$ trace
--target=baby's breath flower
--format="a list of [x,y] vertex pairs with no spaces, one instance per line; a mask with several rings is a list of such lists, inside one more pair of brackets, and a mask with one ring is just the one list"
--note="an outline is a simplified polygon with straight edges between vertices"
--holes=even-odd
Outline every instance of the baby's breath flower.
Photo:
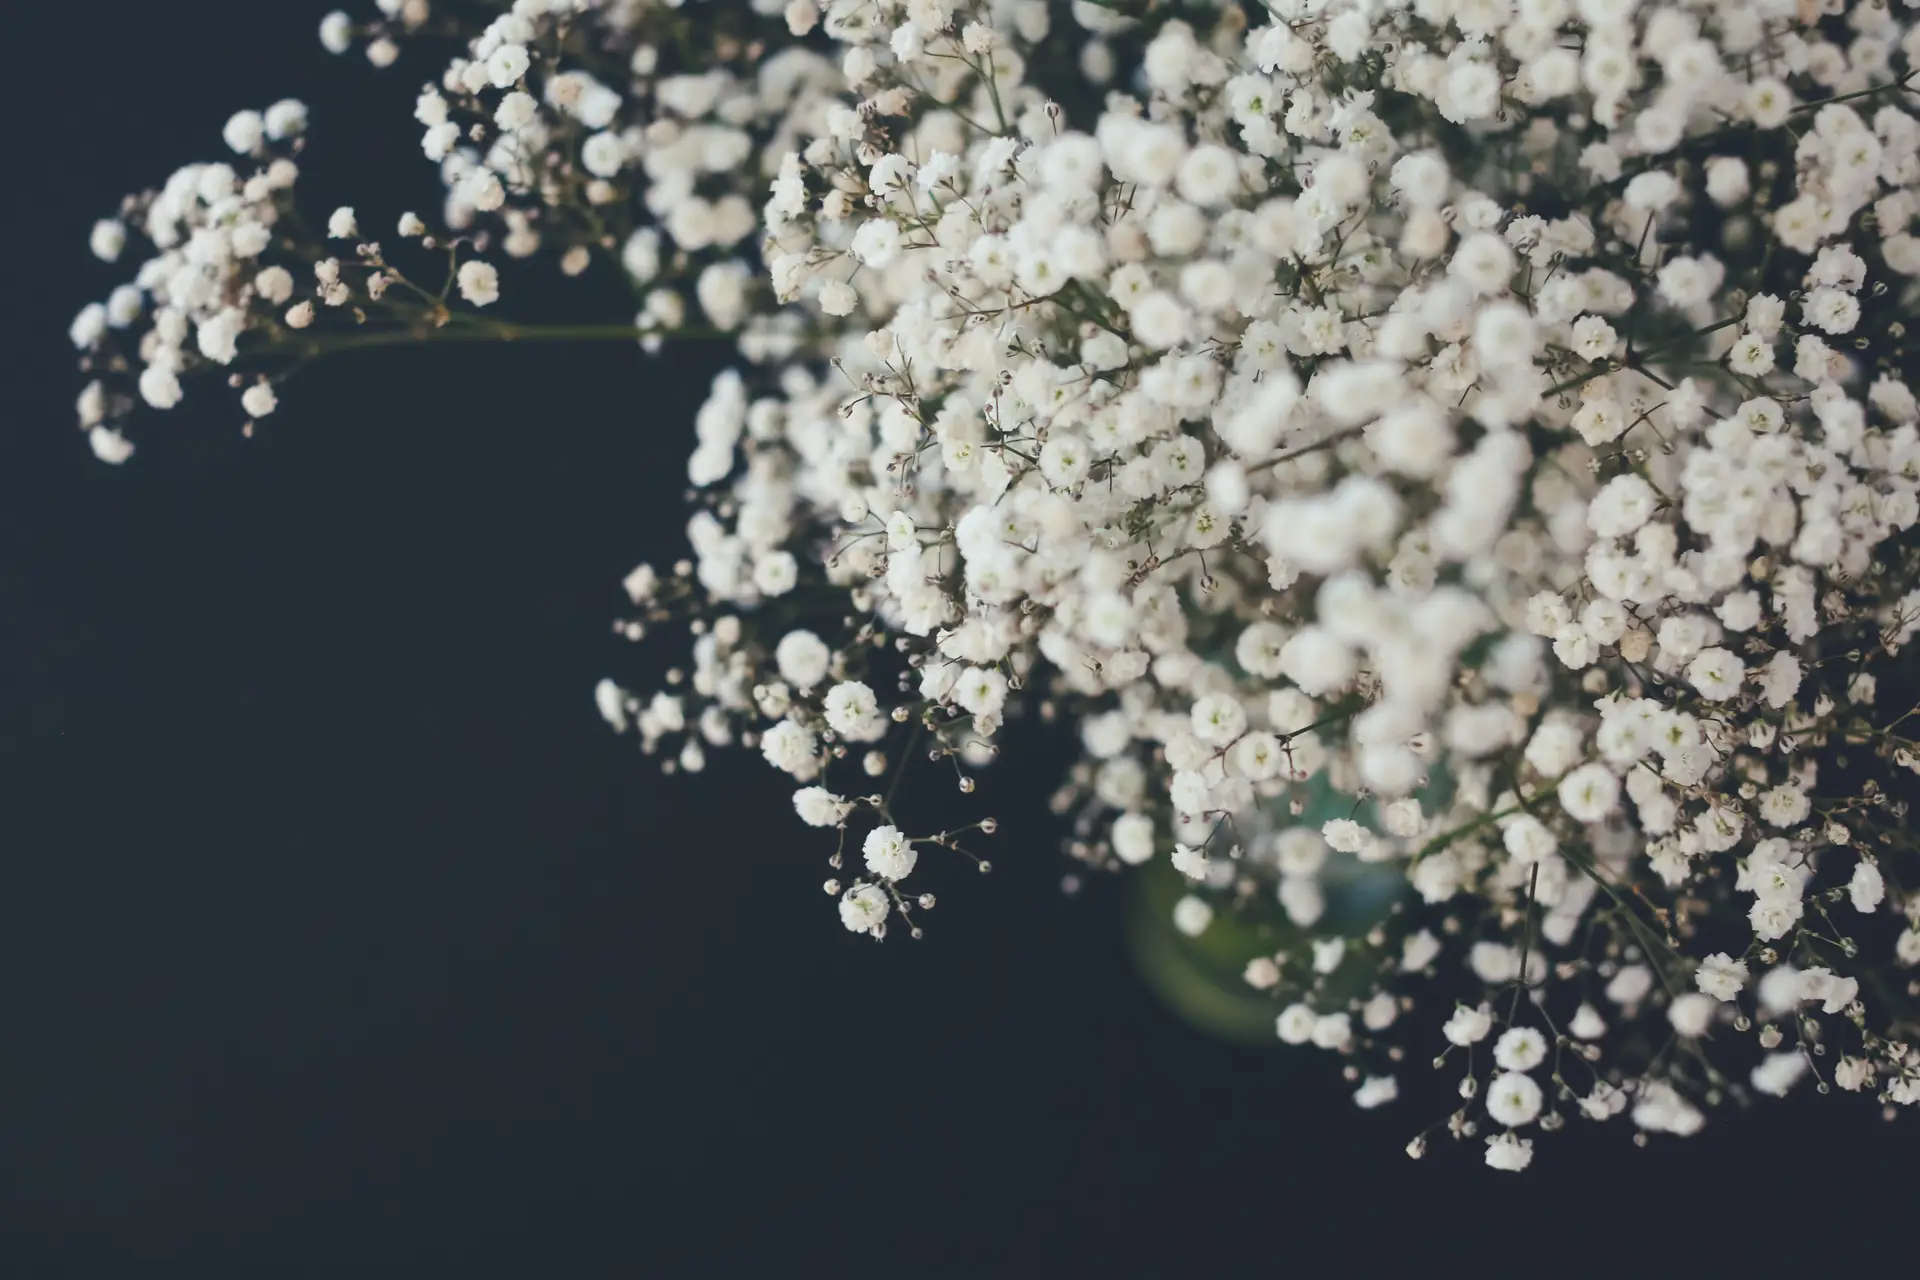
[[471,260],[461,265],[458,274],[458,285],[461,296],[467,301],[478,307],[490,305],[500,299],[498,270],[490,264],[479,260]]
[[1540,1113],[1543,1097],[1540,1087],[1532,1078],[1522,1072],[1510,1070],[1494,1077],[1487,1089],[1485,1099],[1488,1114],[1497,1123],[1508,1128],[1515,1128],[1532,1122]]
[[343,11],[335,10],[324,15],[319,28],[320,43],[328,52],[336,55],[343,54],[351,47],[353,29],[351,17]]
[[258,382],[248,387],[242,394],[242,406],[251,417],[260,418],[272,414],[279,403],[271,385],[265,382]]
[[1477,1043],[1485,1038],[1491,1032],[1492,1020],[1490,1010],[1484,1005],[1477,1008],[1470,1008],[1464,1005],[1457,1008],[1447,1022],[1444,1029],[1445,1036],[1452,1043],[1463,1047]]
[[1511,1172],[1522,1172],[1529,1166],[1533,1157],[1533,1143],[1531,1139],[1523,1138],[1509,1132],[1488,1138],[1484,1162],[1491,1168]]
[[884,936],[891,905],[886,893],[876,885],[867,884],[856,886],[846,891],[839,901],[839,910],[842,922],[849,931],[867,933],[877,938]]
[[1547,1047],[1545,1039],[1538,1031],[1528,1027],[1513,1027],[1502,1033],[1495,1045],[1494,1054],[1496,1062],[1509,1072],[1526,1072],[1539,1065],[1545,1058]]
[[884,880],[895,881],[905,878],[916,864],[917,856],[910,842],[898,828],[884,824],[868,834],[863,843],[863,853],[867,869]]
[[1720,1001],[1733,1001],[1748,979],[1748,968],[1744,962],[1732,958],[1722,951],[1708,956],[1701,961],[1695,972],[1695,982],[1701,992]]
[[[624,638],[690,630],[686,656],[649,695],[598,685],[600,715],[676,771],[743,744],[788,780],[797,817],[831,843],[829,891],[851,931],[919,935],[932,894],[901,897],[896,882],[978,867],[995,819],[910,838],[916,778],[979,795],[1010,723],[1044,721],[1075,745],[1055,799],[1078,865],[1178,878],[1168,927],[1212,950],[1281,929],[1298,942],[1213,957],[1276,999],[1278,1038],[1345,1054],[1359,1106],[1398,1095],[1382,1063],[1422,1038],[1466,1069],[1453,1134],[1565,1123],[1559,1108],[1683,1137],[1728,1097],[1789,1092],[1830,1044],[1840,1089],[1920,1102],[1916,1005],[1898,968],[1920,964],[1920,868],[1899,797],[1920,760],[1894,668],[1920,628],[1920,451],[1905,332],[1920,295],[1920,132],[1910,91],[1920,48],[1910,13],[1848,1],[1814,27],[1724,5],[1290,4],[1249,22],[1239,7],[791,3],[753,6],[744,38],[706,39],[691,8],[522,2],[481,19],[434,15],[457,42],[410,105],[414,134],[445,188],[435,228],[405,212],[391,260],[342,206],[315,236],[295,213],[308,113],[293,99],[231,117],[220,162],[188,166],[91,229],[95,258],[140,258],[69,326],[86,372],[76,418],[98,457],[125,461],[137,410],[170,408],[212,373],[255,419],[277,411],[283,376],[337,344],[517,336],[535,327],[500,320],[499,254],[572,277],[613,262],[637,296],[635,324],[579,328],[660,351],[683,328],[725,334],[740,357],[694,418],[685,560],[628,577]],[[322,45],[390,64],[425,20],[427,7],[384,1],[366,23],[329,13]],[[1487,1137],[1489,1166],[1524,1170],[1533,1138]],[[1403,1014],[1437,999],[1445,1024]]]

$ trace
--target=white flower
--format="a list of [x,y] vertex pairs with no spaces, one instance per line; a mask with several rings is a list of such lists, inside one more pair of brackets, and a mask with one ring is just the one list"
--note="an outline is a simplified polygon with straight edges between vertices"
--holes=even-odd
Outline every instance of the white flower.
[[[490,170],[474,168],[458,188],[458,196],[479,212],[486,213],[501,209],[506,201],[506,189],[499,176]],[[513,252],[512,246],[508,246],[509,252]]]
[[1787,120],[1794,106],[1794,96],[1785,84],[1772,77],[1762,77],[1754,80],[1746,86],[1743,104],[1752,122],[1762,129],[1778,127]]
[[887,548],[892,551],[907,551],[920,546],[917,526],[912,516],[905,511],[896,511],[886,520]]
[[607,131],[603,131],[590,136],[583,145],[581,153],[582,164],[588,172],[597,177],[609,179],[617,176],[626,163],[626,149],[619,136]]
[[878,269],[888,266],[898,255],[902,240],[899,227],[888,218],[872,218],[863,222],[855,233],[849,251],[852,256],[868,267]]
[[1521,1138],[1509,1131],[1489,1138],[1485,1158],[1486,1164],[1493,1169],[1512,1172],[1524,1171],[1533,1159],[1533,1144],[1531,1139]]
[[1347,853],[1357,853],[1369,843],[1371,834],[1355,820],[1342,818],[1329,820],[1323,825],[1321,833],[1328,846],[1338,852]]
[[1233,153],[1228,148],[1215,144],[1202,144],[1191,149],[1182,161],[1176,177],[1176,188],[1184,199],[1205,208],[1225,204],[1239,184],[1238,166]]
[[1637,474],[1626,473],[1608,482],[1594,498],[1588,509],[1588,525],[1601,537],[1613,538],[1624,537],[1644,526],[1655,510],[1657,496],[1651,486]]
[[1275,1021],[1279,1039],[1288,1044],[1303,1045],[1311,1040],[1318,1017],[1309,1006],[1303,1003],[1293,1003],[1283,1010]]
[[1744,961],[1734,959],[1724,952],[1717,952],[1702,959],[1695,973],[1695,983],[1700,991],[1720,1001],[1733,1001],[1748,979],[1749,971]]
[[1749,910],[1749,921],[1757,937],[1764,941],[1774,941],[1785,935],[1801,917],[1804,909],[1801,900],[1796,897],[1760,897]]
[[499,279],[497,269],[490,264],[479,260],[471,260],[461,265],[457,273],[457,283],[461,297],[476,307],[483,307],[499,300]]
[[1363,1109],[1372,1109],[1395,1100],[1398,1096],[1397,1082],[1394,1076],[1368,1076],[1353,1095],[1356,1105]]
[[242,407],[250,416],[256,419],[264,417],[274,412],[278,405],[277,397],[271,385],[265,382],[257,382],[247,387],[241,397]]
[[1834,1082],[1839,1088],[1851,1092],[1860,1091],[1873,1077],[1873,1068],[1870,1062],[1861,1058],[1849,1056],[1840,1059],[1834,1066]]
[[1448,75],[1441,111],[1449,120],[1459,123],[1491,116],[1497,108],[1501,84],[1499,73],[1484,62],[1460,61]]
[[1281,978],[1281,971],[1278,965],[1271,957],[1259,956],[1248,961],[1243,971],[1243,980],[1256,990],[1270,990],[1278,984]]
[[1322,1015],[1316,1019],[1311,1038],[1314,1045],[1319,1048],[1336,1051],[1343,1051],[1350,1045],[1352,1038],[1351,1020],[1349,1015],[1343,1012]]
[[1495,1076],[1487,1086],[1485,1102],[1490,1118],[1509,1129],[1530,1123],[1539,1115],[1544,1098],[1539,1085],[1526,1074],[1516,1071],[1507,1071]]
[[538,112],[538,103],[531,95],[517,89],[504,95],[495,110],[494,123],[505,132],[516,132],[524,128],[534,120]]
[[108,331],[108,309],[99,303],[86,303],[67,330],[67,338],[73,339],[73,345],[83,350],[101,340]]
[[1677,1034],[1689,1038],[1697,1038],[1705,1033],[1711,1022],[1717,1004],[1712,997],[1698,992],[1678,994],[1669,1005],[1668,1014],[1669,1022]]
[[[1704,1122],[1704,1116],[1691,1105],[1666,1081],[1655,1081],[1641,1086],[1632,1109],[1632,1120],[1640,1129],[1684,1136],[1697,1132]],[[1625,1100],[1625,1090],[1617,1090],[1605,1097],[1606,1114],[1612,1114]],[[1598,1118],[1606,1118],[1593,1110],[1588,1110]]]
[[352,21],[349,15],[342,11],[334,10],[324,15],[319,28],[320,42],[327,52],[337,55],[345,53],[351,47]]
[[1737,695],[1745,676],[1745,669],[1740,660],[1727,650],[1716,646],[1702,650],[1687,667],[1687,679],[1705,700],[1716,702],[1729,700]]
[[1903,931],[1896,940],[1895,945],[1896,956],[1899,963],[1906,966],[1920,965],[1920,925]]
[[1609,981],[1604,990],[1608,999],[1618,1005],[1629,1007],[1639,1004],[1651,991],[1654,983],[1654,976],[1650,967],[1644,964],[1623,965]]
[[1753,333],[1748,333],[1740,336],[1727,351],[1726,359],[1732,372],[1747,377],[1758,377],[1771,371],[1776,364],[1772,340]]
[[761,739],[762,755],[772,766],[803,780],[809,780],[818,770],[818,743],[814,736],[792,720],[782,720],[764,733]]
[[1508,1071],[1525,1072],[1540,1064],[1546,1056],[1547,1046],[1545,1039],[1537,1030],[1527,1027],[1512,1027],[1503,1032],[1495,1044],[1494,1053],[1496,1064]]
[[223,140],[232,151],[244,155],[253,153],[263,144],[266,133],[266,121],[258,111],[244,110],[233,114],[226,123],[222,132]]
[[1617,334],[1603,317],[1588,315],[1577,320],[1572,327],[1572,349],[1589,360],[1601,360],[1611,356],[1618,342]]
[[196,332],[196,344],[202,355],[219,364],[230,364],[237,356],[237,340],[245,325],[245,314],[237,308],[226,308],[215,315],[201,321]]
[[1811,801],[1805,792],[1793,785],[1781,785],[1761,793],[1757,806],[1761,818],[1772,826],[1786,828],[1797,826],[1804,822],[1811,813]]
[[1628,419],[1618,404],[1609,398],[1596,396],[1586,399],[1572,420],[1573,429],[1590,445],[1596,446],[1616,440],[1627,429]]
[[1514,269],[1514,259],[1511,249],[1499,235],[1488,230],[1466,236],[1461,240],[1448,264],[1448,273],[1476,293],[1484,295],[1493,293],[1506,287]]
[[831,827],[839,825],[853,809],[852,803],[821,787],[807,787],[796,790],[793,801],[796,812],[803,822],[812,827]]
[[92,253],[101,260],[109,263],[117,261],[124,249],[127,234],[125,225],[117,220],[102,220],[95,223],[89,236],[89,246]]
[[269,106],[264,114],[266,133],[269,139],[280,141],[305,131],[308,117],[307,109],[301,102],[291,99],[283,99]]
[[1483,1004],[1478,1007],[1458,1006],[1443,1027],[1443,1033],[1448,1041],[1455,1045],[1464,1047],[1480,1042],[1490,1033],[1492,1025],[1491,1011],[1487,1005]]
[[829,727],[837,734],[855,741],[869,741],[881,736],[885,724],[874,693],[866,684],[856,681],[843,681],[829,690],[822,704],[823,713]]
[[1410,973],[1422,971],[1437,958],[1441,950],[1441,942],[1430,930],[1422,929],[1406,937],[1403,943],[1399,967],[1401,972]]
[[1247,717],[1244,705],[1237,698],[1224,694],[1208,695],[1196,701],[1191,712],[1192,730],[1201,741],[1213,746],[1226,746],[1237,740],[1246,731]]
[[1189,879],[1204,882],[1211,868],[1211,862],[1203,850],[1189,846],[1183,843],[1176,843],[1171,857],[1174,868]]
[[869,871],[885,880],[896,881],[903,879],[912,871],[917,861],[917,853],[912,844],[897,828],[890,825],[882,825],[867,835],[862,846],[865,865]]
[[789,0],[784,9],[784,17],[790,33],[795,36],[804,36],[813,29],[820,19],[820,10],[813,0]]
[[1806,323],[1827,333],[1837,335],[1851,332],[1860,319],[1860,306],[1858,300],[1850,293],[1840,289],[1828,287],[1812,290],[1802,302],[1803,316]]
[[1783,1098],[1807,1070],[1807,1062],[1799,1051],[1771,1054],[1752,1070],[1750,1080],[1756,1091]]
[[1261,731],[1255,731],[1241,736],[1230,754],[1235,767],[1244,777],[1256,782],[1265,781],[1278,775],[1284,764],[1284,749],[1278,739],[1271,734]]
[[329,219],[327,235],[331,238],[349,239],[359,236],[354,208],[343,206],[334,210]]
[[829,281],[821,286],[818,298],[821,308],[826,314],[837,317],[850,315],[858,305],[858,295],[850,285],[840,281]]
[[1202,899],[1193,895],[1186,895],[1176,902],[1173,913],[1173,922],[1177,930],[1188,937],[1196,937],[1205,932],[1213,918],[1213,909]]
[[999,670],[987,667],[966,667],[957,678],[953,687],[953,700],[970,714],[977,716],[991,716],[999,714],[1005,702],[1008,691],[1008,680]]
[[294,283],[291,273],[284,267],[274,266],[263,270],[254,278],[254,288],[261,298],[274,305],[284,304],[291,298],[294,287]]
[[1171,294],[1157,290],[1149,293],[1134,306],[1131,317],[1134,336],[1147,347],[1160,351],[1186,341],[1192,321],[1191,313]]
[[597,683],[594,691],[596,707],[603,719],[616,734],[625,732],[629,723],[626,707],[628,695],[612,679],[602,679]]
[[808,690],[822,682],[827,676],[831,659],[831,652],[825,643],[811,631],[797,630],[786,633],[775,649],[776,664],[781,676],[801,690]]
[[1604,764],[1590,763],[1573,770],[1563,777],[1557,789],[1558,798],[1566,812],[1577,821],[1587,823],[1601,822],[1617,810],[1620,790],[1618,779]]
[[1842,1012],[1858,997],[1858,982],[1856,978],[1837,976],[1824,967],[1813,967],[1799,973],[1797,1001],[1821,1001],[1823,1012],[1830,1015]]
[[1873,912],[1884,898],[1885,892],[1884,880],[1877,866],[1864,858],[1856,864],[1848,886],[1851,903],[1856,910],[1865,913]]
[[514,85],[529,69],[530,59],[526,49],[518,44],[505,44],[494,51],[486,60],[485,68],[488,79],[493,87],[505,89]]
[[179,379],[171,367],[160,364],[151,364],[143,370],[138,380],[138,388],[142,397],[150,406],[162,410],[172,408],[180,402],[183,393]]
[[1148,814],[1128,813],[1115,818],[1111,832],[1111,841],[1116,856],[1127,865],[1140,865],[1151,860],[1155,847],[1154,825]]
[[95,425],[88,431],[88,442],[94,454],[99,460],[116,465],[124,462],[134,453],[134,446],[118,432],[103,425]]
[[1712,293],[1723,273],[1718,263],[1710,257],[1678,255],[1669,259],[1658,271],[1658,291],[1662,299],[1676,308],[1685,308],[1704,302]]
[[891,910],[891,903],[884,890],[875,885],[867,884],[851,888],[840,898],[839,911],[843,925],[850,931],[867,933],[875,937],[883,937],[887,918]]
[[794,588],[798,580],[798,563],[790,552],[777,551],[765,555],[756,562],[754,568],[754,586],[766,597],[778,597],[784,595]]

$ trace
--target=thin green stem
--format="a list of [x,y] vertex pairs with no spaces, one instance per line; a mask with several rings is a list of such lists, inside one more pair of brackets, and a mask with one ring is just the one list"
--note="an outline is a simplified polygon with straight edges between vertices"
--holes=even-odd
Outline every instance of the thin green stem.
[[1525,906],[1526,914],[1526,929],[1521,950],[1515,986],[1507,1017],[1508,1026],[1514,1025],[1522,992],[1528,988],[1527,969],[1532,950],[1535,922],[1535,908],[1540,864],[1536,860],[1530,872]]
[[1411,859],[1411,864],[1416,864],[1432,854],[1439,852],[1458,840],[1476,832],[1502,819],[1528,810],[1551,793],[1558,784],[1557,778],[1505,809],[1487,811],[1474,819],[1429,840]]
[[[530,325],[488,321],[478,324],[453,324],[423,329],[405,328],[316,337],[305,344],[310,354],[318,355],[337,351],[425,343],[472,342],[639,341],[649,333],[630,325]],[[673,336],[690,336],[676,331]]]

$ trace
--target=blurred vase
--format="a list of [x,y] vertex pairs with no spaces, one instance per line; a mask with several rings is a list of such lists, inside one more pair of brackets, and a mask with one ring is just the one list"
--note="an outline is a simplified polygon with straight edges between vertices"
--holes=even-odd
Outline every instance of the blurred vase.
[[[1396,905],[1411,892],[1401,861],[1364,862],[1351,855],[1330,852],[1317,876],[1325,910],[1308,929],[1294,923],[1276,898],[1277,876],[1271,854],[1273,838],[1291,825],[1318,830],[1329,820],[1351,817],[1379,831],[1376,803],[1336,791],[1319,776],[1294,792],[1305,804],[1297,818],[1288,812],[1289,795],[1235,819],[1245,858],[1237,879],[1252,881],[1255,891],[1244,895],[1231,888],[1201,894],[1214,909],[1211,921],[1196,937],[1184,933],[1174,925],[1175,904],[1198,888],[1162,857],[1130,874],[1126,890],[1124,926],[1129,951],[1145,982],[1177,1016],[1203,1032],[1225,1040],[1249,1043],[1273,1043],[1276,1014],[1304,990],[1296,980],[1262,992],[1244,979],[1248,961],[1281,953],[1305,958],[1315,940],[1362,937],[1392,914]],[[1352,950],[1323,982],[1315,1003],[1330,1011],[1371,990],[1371,965]],[[1429,804],[1446,789],[1446,779],[1434,777],[1417,794]]]

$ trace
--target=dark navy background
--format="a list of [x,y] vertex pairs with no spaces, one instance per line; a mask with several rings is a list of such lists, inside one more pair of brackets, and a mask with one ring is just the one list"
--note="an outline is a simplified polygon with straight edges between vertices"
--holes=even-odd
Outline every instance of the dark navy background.
[[[1003,822],[992,878],[941,872],[929,938],[877,947],[843,932],[820,888],[825,848],[790,817],[785,790],[759,762],[724,757],[702,778],[665,779],[598,723],[590,689],[603,673],[638,679],[648,663],[608,632],[626,569],[679,554],[684,454],[711,357],[655,362],[630,349],[379,352],[342,358],[303,377],[251,442],[229,393],[199,385],[179,411],[143,420],[133,463],[98,465],[71,426],[70,315],[122,278],[85,252],[90,223],[182,161],[219,158],[226,115],[291,93],[313,105],[312,211],[351,201],[368,228],[434,201],[409,104],[428,67],[413,56],[386,74],[320,52],[307,0],[182,0],[174,5],[40,5],[8,15],[8,186],[0,208],[0,1276],[1182,1275],[1566,1266],[1635,1243],[1643,1272],[1838,1236],[1820,1255],[1842,1264],[1905,1232],[1915,1130],[1880,1125],[1863,1105],[1718,1119],[1706,1138],[1635,1152],[1624,1129],[1551,1141],[1523,1179],[1399,1154],[1428,1107],[1357,1114],[1328,1060],[1210,1043],[1160,1010],[1129,971],[1108,889],[1068,897],[1042,791],[1059,745],[1025,739],[980,791]],[[619,321],[627,310],[617,287],[507,276],[508,307]]]

